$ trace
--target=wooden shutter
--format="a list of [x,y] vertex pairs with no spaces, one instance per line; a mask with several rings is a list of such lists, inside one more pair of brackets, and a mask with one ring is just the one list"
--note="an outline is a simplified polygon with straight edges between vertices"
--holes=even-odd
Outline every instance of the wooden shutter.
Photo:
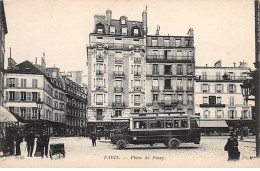
[[208,93],[210,93],[210,84],[208,84]]
[[234,93],[236,93],[236,84],[234,84]]
[[235,118],[237,118],[237,110],[235,110]]
[[40,92],[38,92],[37,95],[37,101],[40,97]]
[[9,91],[6,91],[6,97],[5,98],[7,102],[9,99]]
[[229,93],[229,84],[227,84],[227,93]]
[[26,92],[26,101],[32,101],[32,96],[31,98],[32,94],[31,92]]
[[18,85],[19,81],[18,83],[18,78],[15,78],[15,87],[19,87],[19,83]]
[[208,118],[210,118],[210,110],[208,110]]
[[222,85],[222,93],[224,93],[224,85]]
[[215,117],[217,120],[217,110],[215,110]]
[[6,87],[9,87],[9,78],[6,78]]
[[201,92],[203,92],[203,84],[201,84]]
[[215,93],[217,93],[217,84],[215,84]]

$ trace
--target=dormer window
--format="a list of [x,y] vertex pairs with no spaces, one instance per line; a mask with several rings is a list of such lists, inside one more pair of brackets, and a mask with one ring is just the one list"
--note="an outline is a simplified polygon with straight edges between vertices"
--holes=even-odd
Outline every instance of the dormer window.
[[121,20],[121,24],[124,24],[125,26],[126,22],[126,21],[123,17]]
[[110,34],[115,34],[115,26],[110,26]]
[[97,33],[102,34],[103,30],[102,28],[98,28],[97,31]]
[[134,29],[134,36],[138,36],[138,33],[139,35],[138,29]]
[[127,27],[122,27],[122,35],[127,35]]

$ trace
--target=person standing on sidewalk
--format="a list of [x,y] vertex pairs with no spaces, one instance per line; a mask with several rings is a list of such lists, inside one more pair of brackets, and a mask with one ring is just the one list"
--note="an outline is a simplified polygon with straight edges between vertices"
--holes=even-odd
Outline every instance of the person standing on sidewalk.
[[228,152],[228,156],[229,156],[228,160],[230,161],[231,160],[239,160],[240,156],[240,153],[238,149],[238,142],[234,132],[231,132],[230,138],[228,140],[224,148],[224,150]]
[[34,144],[35,136],[33,132],[31,131],[26,135],[25,140],[27,143],[27,145],[28,157],[32,157],[33,150],[34,148]]
[[44,131],[43,134],[40,135],[39,140],[40,144],[41,148],[40,146],[41,154],[42,159],[43,158],[45,154],[46,158],[48,158],[48,153],[49,139],[49,134],[48,136],[47,132]]
[[15,134],[16,149],[16,154],[14,155],[19,156],[21,155],[21,151],[20,146],[21,142],[23,142],[23,139],[21,135],[20,131],[16,131]]
[[96,146],[97,134],[94,130],[91,134],[91,137],[90,137],[92,141],[92,145],[93,147]]

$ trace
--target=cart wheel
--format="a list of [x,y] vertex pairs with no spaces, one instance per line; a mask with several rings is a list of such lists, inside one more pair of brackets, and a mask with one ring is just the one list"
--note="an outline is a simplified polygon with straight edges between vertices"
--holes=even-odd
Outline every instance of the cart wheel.
[[124,140],[118,140],[116,144],[117,148],[120,149],[125,149],[127,145],[126,141]]
[[174,138],[172,138],[172,140],[171,138],[169,142],[168,145],[169,143],[169,148],[174,149],[180,148],[179,147],[180,143],[178,139]]
[[53,151],[49,150],[49,154],[51,161],[52,159],[52,152]]

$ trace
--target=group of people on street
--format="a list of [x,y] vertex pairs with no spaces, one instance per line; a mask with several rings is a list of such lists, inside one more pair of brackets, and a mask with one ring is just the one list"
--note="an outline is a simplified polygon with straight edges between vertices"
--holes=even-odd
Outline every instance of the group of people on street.
[[[3,145],[3,154],[6,155],[12,155],[24,157],[25,156],[27,151],[27,157],[33,157],[33,153],[35,152],[36,148],[36,144],[39,152],[40,151],[42,159],[44,156],[48,157],[49,137],[46,131],[42,132],[37,135],[31,130],[30,130],[24,134],[23,135],[21,131],[13,129],[11,129],[7,131],[5,141]],[[37,143],[35,143],[35,142],[37,138]]]
[[238,147],[238,141],[236,135],[236,133],[232,131],[230,134],[230,137],[227,142],[224,148],[224,150],[228,152],[228,159],[229,161],[234,160],[232,161],[236,160],[239,160],[240,158],[240,153]]

